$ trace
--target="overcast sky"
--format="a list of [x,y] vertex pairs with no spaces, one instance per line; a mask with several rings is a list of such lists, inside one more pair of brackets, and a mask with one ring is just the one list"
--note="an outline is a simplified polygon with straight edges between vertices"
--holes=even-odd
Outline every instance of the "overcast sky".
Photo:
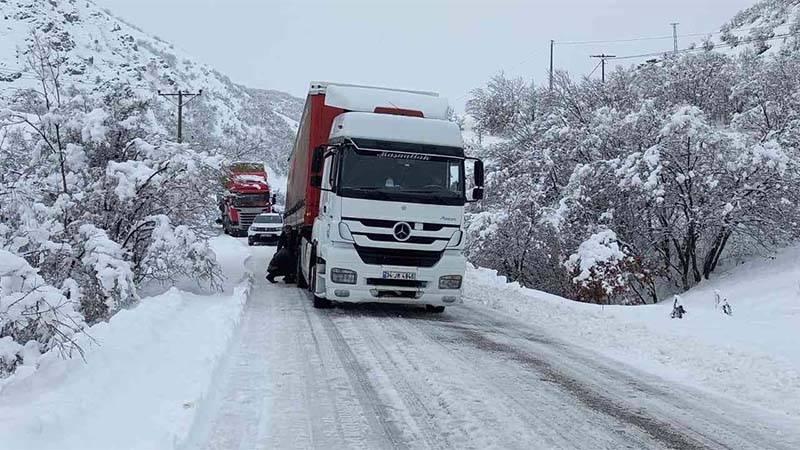
[[[310,80],[325,80],[439,91],[460,110],[470,89],[480,86],[501,69],[510,74],[546,82],[550,39],[565,42],[671,36],[670,22],[679,22],[678,35],[713,32],[740,10],[753,4],[755,0],[407,0],[346,0],[340,1],[280,0],[94,0],[117,15],[166,40],[245,85],[282,90],[303,97]],[[671,49],[673,44],[671,39],[580,45],[555,45],[555,66],[577,75],[590,73],[598,61],[589,59],[590,54],[604,52],[623,56]],[[682,47],[700,37],[683,37],[678,44]]]

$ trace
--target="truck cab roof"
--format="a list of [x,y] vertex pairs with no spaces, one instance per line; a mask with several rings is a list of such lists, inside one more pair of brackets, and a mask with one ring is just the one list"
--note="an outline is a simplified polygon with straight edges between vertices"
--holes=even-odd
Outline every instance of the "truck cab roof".
[[348,112],[338,115],[334,120],[330,135],[330,141],[333,142],[348,138],[430,145],[446,147],[454,147],[462,149],[464,145],[460,129],[457,124],[444,120],[362,112]]

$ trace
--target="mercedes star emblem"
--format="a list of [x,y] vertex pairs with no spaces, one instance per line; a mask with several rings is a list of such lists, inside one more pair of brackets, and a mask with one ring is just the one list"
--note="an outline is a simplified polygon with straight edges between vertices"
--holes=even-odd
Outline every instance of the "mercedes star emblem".
[[408,223],[404,222],[399,222],[395,224],[393,229],[394,237],[399,241],[407,241],[411,236],[411,227]]

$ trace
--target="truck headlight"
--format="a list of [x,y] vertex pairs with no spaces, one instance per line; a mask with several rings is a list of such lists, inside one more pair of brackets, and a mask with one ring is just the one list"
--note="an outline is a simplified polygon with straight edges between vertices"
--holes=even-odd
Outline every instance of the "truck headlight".
[[460,289],[462,282],[462,275],[447,275],[439,277],[439,289]]
[[353,241],[353,237],[351,232],[348,226],[345,222],[339,222],[339,234],[340,236],[343,240],[352,242]]
[[356,284],[357,276],[357,272],[348,269],[336,268],[332,268],[330,272],[331,281],[335,283],[342,284]]
[[447,247],[454,247],[458,246],[461,242],[462,237],[462,233],[461,230],[456,230],[451,237],[448,242]]

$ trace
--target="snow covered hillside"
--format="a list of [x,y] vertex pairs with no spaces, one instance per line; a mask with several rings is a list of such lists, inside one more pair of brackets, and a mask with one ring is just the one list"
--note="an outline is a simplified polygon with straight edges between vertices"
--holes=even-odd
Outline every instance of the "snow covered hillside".
[[[467,295],[471,302],[483,304],[510,314],[540,329],[656,375],[680,383],[723,394],[767,410],[800,419],[800,322],[800,245],[783,251],[773,258],[758,258],[734,267],[695,287],[681,296],[687,315],[682,319],[671,319],[672,298],[654,305],[638,306],[605,306],[581,304],[538,291],[523,288],[486,269],[473,269],[468,274]],[[725,315],[716,303],[717,292],[732,305],[732,316]]]
[[13,102],[18,90],[36,85],[36,75],[29,66],[26,51],[33,39],[57,42],[63,61],[64,73],[61,84],[95,92],[123,85],[131,90],[125,94],[138,99],[151,99],[165,135],[173,137],[175,132],[175,107],[165,99],[156,97],[158,89],[166,92],[203,90],[203,95],[185,109],[185,140],[200,149],[219,149],[231,158],[262,160],[275,170],[282,173],[294,138],[296,122],[301,114],[302,100],[282,92],[249,88],[236,84],[224,75],[160,39],[149,35],[86,0],[74,1],[6,0],[0,3],[0,103]]
[[721,40],[726,44],[736,47],[751,48],[760,53],[770,50],[779,50],[783,44],[796,48],[800,42],[800,0],[763,0],[740,12],[721,28],[722,35]]

